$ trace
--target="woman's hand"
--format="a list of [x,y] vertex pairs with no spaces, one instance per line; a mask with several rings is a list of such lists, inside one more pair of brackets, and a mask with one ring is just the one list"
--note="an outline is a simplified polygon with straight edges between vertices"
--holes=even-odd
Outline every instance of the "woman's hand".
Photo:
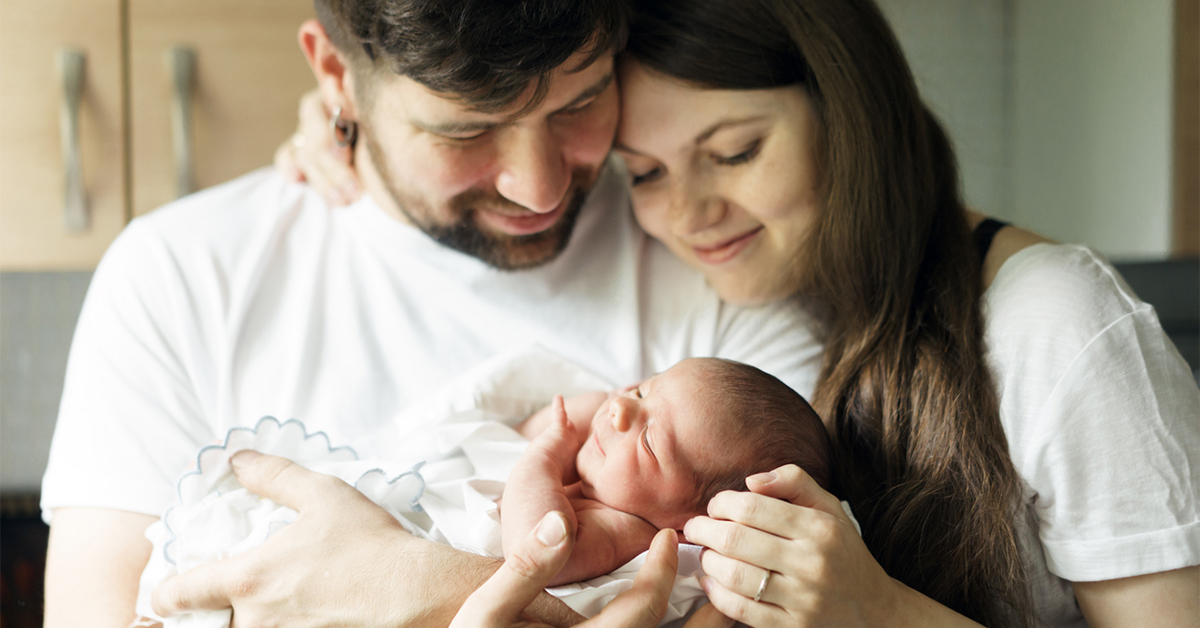
[[[573,546],[566,519],[562,513],[550,511],[514,550],[496,573],[467,599],[451,624],[451,628],[530,628],[546,626],[525,616],[523,611],[565,564]],[[639,572],[631,588],[610,602],[600,614],[580,624],[581,628],[653,628],[665,613],[677,570],[677,538],[674,530],[661,530],[655,537],[645,564]],[[713,605],[706,605],[699,610],[684,628],[729,628],[733,623],[714,610]]]
[[330,113],[325,110],[319,91],[313,90],[302,97],[299,108],[299,124],[296,132],[277,149],[274,162],[276,170],[287,179],[298,182],[307,181],[331,206],[342,206],[352,203],[361,196],[361,188],[353,162],[353,146],[339,147],[331,127]]
[[933,603],[888,576],[871,555],[837,498],[820,488],[815,481],[794,464],[748,478],[750,492],[722,492],[709,502],[708,516],[689,520],[684,529],[688,541],[705,546],[701,562],[707,577],[701,582],[713,606],[729,617],[755,628],[826,626],[896,626],[917,614],[909,604],[927,607]]

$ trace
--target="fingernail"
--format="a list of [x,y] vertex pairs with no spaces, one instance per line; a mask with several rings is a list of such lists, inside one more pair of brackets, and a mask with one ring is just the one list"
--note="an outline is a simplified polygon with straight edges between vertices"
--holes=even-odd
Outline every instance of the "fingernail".
[[565,519],[561,513],[555,512],[551,512],[544,516],[537,529],[537,537],[546,547],[556,547],[565,540],[567,532]]
[[765,472],[753,475],[747,478],[747,481],[753,481],[759,484],[767,484],[772,482],[778,478],[774,472]]
[[257,458],[261,456],[260,452],[250,449],[246,449],[237,452],[230,457],[229,461],[235,470],[239,470],[252,463]]
[[700,579],[700,584],[702,588],[706,594],[711,596],[712,586],[712,580],[710,576],[705,576]]

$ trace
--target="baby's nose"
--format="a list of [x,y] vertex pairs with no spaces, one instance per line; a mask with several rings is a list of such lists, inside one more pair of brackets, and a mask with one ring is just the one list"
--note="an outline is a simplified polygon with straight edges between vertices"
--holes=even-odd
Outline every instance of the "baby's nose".
[[623,432],[628,430],[631,426],[633,409],[627,399],[619,397],[610,400],[610,412],[612,419],[612,424],[616,432]]

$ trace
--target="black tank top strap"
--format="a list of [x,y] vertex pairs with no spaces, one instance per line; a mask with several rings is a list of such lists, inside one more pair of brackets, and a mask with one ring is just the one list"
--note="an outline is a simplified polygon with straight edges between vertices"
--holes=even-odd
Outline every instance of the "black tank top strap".
[[977,225],[973,232],[973,238],[979,257],[981,261],[985,259],[995,236],[998,231],[1007,226],[1009,223],[997,220],[989,217],[985,219]]

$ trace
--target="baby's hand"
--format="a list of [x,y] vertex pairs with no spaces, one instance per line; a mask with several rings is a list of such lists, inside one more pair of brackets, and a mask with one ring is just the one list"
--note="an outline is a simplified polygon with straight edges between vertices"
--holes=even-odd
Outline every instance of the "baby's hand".
[[529,446],[531,450],[526,455],[541,453],[546,456],[561,469],[561,478],[564,485],[571,484],[578,480],[575,463],[575,459],[582,444],[577,431],[569,419],[565,409],[563,397],[559,395],[554,398],[551,407],[552,418],[549,426],[531,441]]
[[612,572],[648,549],[658,531],[653,525],[638,517],[612,508],[600,502],[583,498],[572,498],[570,503],[577,521],[577,542],[566,565],[551,581],[550,586],[582,581]]

